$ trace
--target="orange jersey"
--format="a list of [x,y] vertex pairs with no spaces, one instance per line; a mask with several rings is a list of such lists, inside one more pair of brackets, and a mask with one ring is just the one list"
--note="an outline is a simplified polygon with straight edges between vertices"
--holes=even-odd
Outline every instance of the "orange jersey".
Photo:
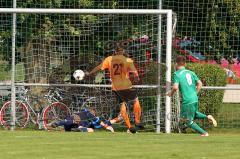
[[112,89],[115,90],[121,90],[128,89],[132,87],[132,84],[129,78],[129,74],[127,73],[131,72],[136,71],[136,69],[133,63],[133,60],[122,55],[113,55],[115,56],[110,56],[105,59],[104,60],[101,67],[102,70],[108,69],[110,73],[110,77],[112,81]]

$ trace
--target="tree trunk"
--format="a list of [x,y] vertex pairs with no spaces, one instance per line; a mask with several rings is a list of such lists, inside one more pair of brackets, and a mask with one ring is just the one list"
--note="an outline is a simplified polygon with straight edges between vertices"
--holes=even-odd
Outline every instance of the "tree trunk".
[[[28,42],[26,46],[23,58],[25,69],[25,82],[28,83],[39,83],[44,84],[48,83],[48,78],[49,74],[48,69],[50,65],[50,53],[49,46],[50,42],[49,41],[35,39],[28,41]],[[47,87],[31,86],[29,86],[30,92],[33,95],[41,96],[38,104],[35,105],[35,110],[39,111],[42,104],[46,105],[46,104],[43,99],[43,94],[46,94]]]

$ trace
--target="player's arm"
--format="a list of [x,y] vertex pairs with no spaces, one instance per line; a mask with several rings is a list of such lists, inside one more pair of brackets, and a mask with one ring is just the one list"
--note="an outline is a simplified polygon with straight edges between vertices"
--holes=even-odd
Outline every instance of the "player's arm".
[[112,132],[114,132],[114,130],[111,125],[110,127],[109,125],[104,123],[100,118],[93,115],[91,116],[93,117],[91,117],[93,125],[98,125],[98,124],[102,126],[103,128]]
[[89,76],[95,73],[100,70],[101,70],[102,67],[102,63],[100,64],[93,69],[89,72],[85,72],[85,75],[88,76]]
[[111,130],[109,131],[114,132],[114,129],[110,126],[106,124],[97,116],[94,115],[96,114],[92,112],[94,111],[91,111],[87,110],[86,112],[88,113],[86,114],[88,119],[89,119],[94,126],[95,128],[96,125],[100,125],[107,130]]
[[175,83],[172,88],[170,92],[169,92],[166,94],[170,97],[172,97],[175,92],[179,89],[179,87],[178,83]]
[[137,70],[135,71],[133,71],[134,77],[136,81],[139,81],[140,80],[139,75]]
[[197,92],[201,92],[200,91],[202,87],[202,83],[201,80],[198,80],[196,86]]
[[[50,131],[57,130],[64,131],[64,128],[62,127],[61,126],[64,126],[66,123],[66,121],[62,120],[64,121],[58,121],[48,124],[47,125],[47,130]],[[60,128],[57,127],[59,127],[60,125]]]
[[132,59],[128,58],[127,60],[129,65],[128,70],[128,72],[133,73],[135,81],[136,80],[137,81],[141,80],[139,79],[139,75],[138,72],[134,64]]
[[86,72],[85,75],[88,76],[89,76],[95,73],[100,70],[104,70],[109,68],[109,60],[111,57],[110,56],[108,57],[105,59],[104,59],[102,63],[97,66],[92,70],[90,72]]
[[196,82],[196,87],[197,93],[200,92],[201,89],[203,84],[202,83],[198,76],[194,73],[193,74],[193,78]]
[[178,76],[174,73],[173,79],[173,83],[174,83],[172,88],[170,92],[167,93],[167,96],[172,97],[175,92],[179,89],[179,80]]

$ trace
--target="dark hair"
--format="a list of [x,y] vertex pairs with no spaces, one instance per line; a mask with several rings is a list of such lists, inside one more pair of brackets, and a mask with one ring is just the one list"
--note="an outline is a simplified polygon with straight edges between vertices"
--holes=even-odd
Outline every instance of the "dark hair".
[[181,56],[177,56],[176,61],[176,63],[180,65],[183,65],[187,62],[186,61],[185,57]]

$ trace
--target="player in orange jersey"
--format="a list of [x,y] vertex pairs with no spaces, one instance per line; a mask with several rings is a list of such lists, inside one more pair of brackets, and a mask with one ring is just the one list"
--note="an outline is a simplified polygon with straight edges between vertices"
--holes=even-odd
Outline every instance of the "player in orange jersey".
[[[132,83],[130,79],[129,78],[129,74],[132,73],[134,74],[134,79],[138,81],[139,81],[139,78],[138,73],[133,63],[132,59],[125,56],[124,55],[124,49],[120,47],[117,47],[115,51],[114,55],[108,57],[104,59],[102,63],[89,72],[86,72],[85,75],[87,76],[91,75],[100,70],[104,70],[108,69],[110,73],[110,77],[112,82],[112,90],[115,94],[118,100],[121,105],[120,109],[120,113],[125,122],[127,127],[128,127],[128,132],[133,133],[137,133],[135,132],[139,129],[143,129],[144,128],[142,124],[140,123],[141,113],[141,108],[137,95],[136,90],[132,89]],[[135,120],[135,126],[137,127],[132,127],[131,122],[130,124],[129,116],[127,112],[128,107],[133,105],[133,109]]]

